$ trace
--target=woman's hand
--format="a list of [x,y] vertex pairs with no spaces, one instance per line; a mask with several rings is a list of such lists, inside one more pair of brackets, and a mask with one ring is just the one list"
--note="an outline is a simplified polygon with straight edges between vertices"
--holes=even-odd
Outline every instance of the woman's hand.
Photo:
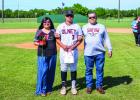
[[37,46],[42,46],[46,45],[46,41],[42,40],[38,40],[40,41],[36,41],[33,43]]

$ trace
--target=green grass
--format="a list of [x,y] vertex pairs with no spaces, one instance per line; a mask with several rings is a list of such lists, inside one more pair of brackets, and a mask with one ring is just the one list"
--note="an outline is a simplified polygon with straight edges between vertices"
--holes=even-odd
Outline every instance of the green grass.
[[[55,100],[93,100],[91,99],[98,100],[139,100],[140,96],[140,71],[140,66],[139,68],[140,62],[139,63],[140,55],[140,48],[135,46],[134,43],[134,39],[132,34],[127,34],[109,33],[113,47],[113,56],[111,59],[106,56],[105,70],[104,75],[104,87],[106,90],[106,94],[102,95],[96,92],[94,86],[94,89],[91,95],[86,94],[85,89],[85,81],[84,77],[85,69],[83,54],[83,51],[80,51],[79,55],[78,72],[78,77],[77,81],[78,85],[77,87],[79,91],[78,95],[74,96],[71,94],[70,89],[70,81],[68,81],[68,93],[65,97],[59,94],[61,79],[60,80],[59,56],[58,58],[56,70],[56,75],[54,85],[54,90],[50,96],[46,97],[35,96],[34,93],[35,92],[36,80],[37,67],[36,62],[37,58],[36,54],[36,50],[21,49],[13,47],[4,46],[3,44],[27,42],[31,42],[33,41],[34,33],[24,34],[25,33],[21,34],[14,34],[10,35],[6,34],[4,35],[0,35],[0,100]],[[68,80],[70,80],[70,75],[68,72]],[[94,81],[95,79],[95,69],[94,71]]]
[[[0,23],[0,29],[21,29],[19,28],[23,29],[26,28],[28,29],[33,28],[37,28],[39,25],[39,23],[37,23],[36,19],[30,18],[32,19],[28,19],[29,18],[25,19],[22,19],[21,23],[19,20],[20,19],[6,19],[6,22],[4,23]],[[121,19],[120,23],[118,23],[117,19],[105,19],[107,20],[103,19],[98,19],[99,23],[104,24],[106,27],[111,28],[130,28],[132,20],[134,19],[130,18],[123,18],[125,19]],[[86,23],[78,23],[82,26]],[[55,27],[59,26],[58,25],[58,23],[55,23]]]
[[[37,29],[40,24],[35,22],[20,22],[22,23],[18,22],[14,22],[12,23],[6,22],[8,23],[0,23],[0,29],[31,29],[32,28]],[[59,26],[58,25],[58,23],[54,23],[55,27]]]
[[[15,23],[0,23],[0,29],[25,29],[38,28],[39,24],[40,23],[30,22],[21,22],[23,23],[17,22],[13,22]],[[131,26],[131,22],[130,21],[128,22],[122,22],[118,23],[117,21],[107,21],[109,20],[104,21],[106,20],[102,21],[100,19],[99,23],[104,24],[106,27],[111,28],[130,28]],[[82,26],[86,24],[87,23],[77,23],[81,26]],[[58,23],[53,24],[55,25],[56,28],[59,24],[60,23]]]
[[131,28],[131,22],[130,21],[128,22],[122,22],[118,23],[117,21],[103,21],[102,23],[102,21],[99,23],[103,24],[108,28]]
[[31,39],[33,42],[34,36],[35,33],[22,33],[20,34],[10,34],[0,35],[0,44],[3,44],[8,43],[6,44],[11,43],[20,43],[27,42],[31,42]]
[[3,23],[0,23],[0,29],[23,29],[27,28],[28,29],[33,28],[37,28],[38,27],[38,23],[34,22],[20,22],[22,23],[18,22],[14,22],[12,23],[7,22]]

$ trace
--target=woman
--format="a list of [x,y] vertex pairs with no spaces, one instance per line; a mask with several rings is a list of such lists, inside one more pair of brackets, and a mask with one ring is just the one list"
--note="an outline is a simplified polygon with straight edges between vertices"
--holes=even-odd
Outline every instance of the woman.
[[140,47],[140,16],[138,16],[137,21],[137,28],[138,38],[138,42],[137,46]]
[[46,17],[44,18],[43,18],[40,26],[39,27],[38,31],[36,33],[34,41],[34,44],[38,46],[38,54],[37,52],[38,58],[38,69],[37,80],[36,91],[36,95],[46,96],[46,95],[51,93],[55,75],[56,61],[57,55],[56,57],[57,53],[56,42],[55,35],[54,37],[55,31],[54,26],[50,18]]
[[135,43],[137,47],[138,44],[138,36],[137,25],[137,21],[138,17],[136,17],[132,22],[131,26],[132,28],[133,33],[135,38]]

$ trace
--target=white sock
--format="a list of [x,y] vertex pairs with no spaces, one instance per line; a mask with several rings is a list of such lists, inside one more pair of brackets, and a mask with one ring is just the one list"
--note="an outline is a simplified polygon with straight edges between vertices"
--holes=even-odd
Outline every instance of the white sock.
[[71,84],[72,86],[72,88],[76,88],[76,80],[72,80]]

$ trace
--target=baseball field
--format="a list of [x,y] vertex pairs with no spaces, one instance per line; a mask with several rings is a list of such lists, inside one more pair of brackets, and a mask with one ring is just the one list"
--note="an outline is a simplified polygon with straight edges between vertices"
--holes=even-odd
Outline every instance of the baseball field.
[[[140,58],[140,47],[135,46],[134,42],[134,38],[130,28],[131,21],[124,21],[119,23],[116,21],[104,20],[106,21],[98,20],[102,23],[106,25],[111,41],[113,48],[113,56],[110,60],[106,54],[106,59],[104,77],[104,89],[106,90],[106,94],[102,95],[96,92],[95,87],[91,95],[85,93],[86,88],[85,87],[85,68],[83,51],[83,47],[82,43],[79,47],[78,75],[77,76],[77,83],[78,95],[72,95],[70,89],[70,73],[68,73],[68,89],[67,87],[68,92],[66,96],[63,96],[59,93],[61,86],[60,72],[59,53],[57,59],[57,65],[56,69],[54,86],[52,94],[46,97],[35,96],[34,94],[36,86],[37,64],[37,59],[36,48],[33,44],[33,40],[35,32],[39,24],[32,22],[12,22],[0,23],[0,100],[57,100],[139,100],[140,96]],[[94,69],[94,82],[96,75],[95,72],[96,72]],[[54,23],[56,27],[59,23]],[[80,23],[81,27],[84,23]]]

